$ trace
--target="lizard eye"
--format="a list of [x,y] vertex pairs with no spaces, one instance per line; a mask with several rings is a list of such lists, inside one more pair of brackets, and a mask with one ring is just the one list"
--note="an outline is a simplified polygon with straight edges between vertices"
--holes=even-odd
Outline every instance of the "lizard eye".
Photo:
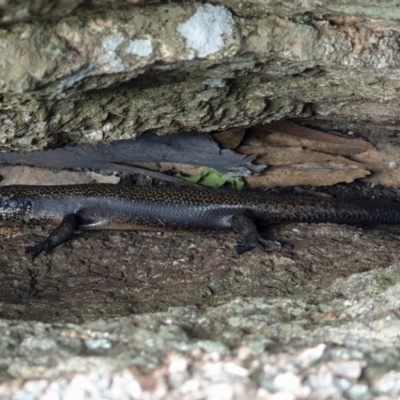
[[8,199],[8,208],[15,209],[20,208],[20,203],[21,203],[18,199],[12,198],[10,199]]

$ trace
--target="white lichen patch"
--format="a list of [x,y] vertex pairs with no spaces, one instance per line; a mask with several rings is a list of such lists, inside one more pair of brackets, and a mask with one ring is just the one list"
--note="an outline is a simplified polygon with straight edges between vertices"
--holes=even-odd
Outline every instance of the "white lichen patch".
[[102,59],[102,64],[107,66],[114,72],[120,72],[124,70],[124,67],[121,59],[116,53],[117,48],[118,48],[124,40],[123,35],[117,35],[113,36],[109,35],[103,38],[102,43],[103,47],[107,54],[108,58],[103,60]]
[[93,141],[95,142],[100,140],[103,139],[103,131],[101,130],[91,130],[83,133],[84,138],[89,141]]
[[224,40],[232,34],[234,21],[230,12],[224,6],[216,6],[209,4],[205,4],[198,7],[197,12],[184,23],[179,24],[177,29],[180,34],[185,38],[187,47],[196,51],[198,57],[206,57],[214,53],[220,52],[224,47]]
[[130,40],[126,49],[126,53],[134,54],[142,57],[150,55],[153,51],[153,47],[151,41],[148,39],[136,39],[134,40]]
[[227,84],[226,80],[221,78],[207,78],[202,81],[202,84],[211,87],[218,88],[222,88],[226,86]]

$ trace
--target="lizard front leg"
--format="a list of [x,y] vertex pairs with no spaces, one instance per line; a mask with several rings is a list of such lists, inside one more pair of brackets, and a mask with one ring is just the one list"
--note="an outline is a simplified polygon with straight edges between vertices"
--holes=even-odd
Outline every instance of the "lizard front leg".
[[32,261],[43,251],[48,252],[71,237],[74,231],[78,226],[78,217],[74,214],[69,214],[64,217],[60,225],[52,231],[46,239],[33,245],[26,248],[26,254],[30,257]]

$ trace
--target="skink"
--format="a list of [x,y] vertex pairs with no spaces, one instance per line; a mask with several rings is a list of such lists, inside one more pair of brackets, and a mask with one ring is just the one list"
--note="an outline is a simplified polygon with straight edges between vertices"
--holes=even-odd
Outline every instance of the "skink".
[[68,239],[75,230],[87,229],[96,230],[110,229],[119,230],[152,230],[177,229],[199,231],[227,231],[232,230],[238,233],[241,239],[234,245],[237,253],[242,254],[256,247],[268,248],[272,244],[280,246],[279,242],[268,240],[259,236],[259,228],[271,224],[294,222],[329,222],[349,224],[400,224],[400,207],[387,207],[364,202],[317,199],[219,190],[198,190],[189,188],[133,186],[129,187],[107,184],[89,184],[85,185],[44,186],[27,186],[17,185],[0,187],[0,218],[6,220],[20,219],[26,222],[41,223],[51,223],[59,225],[45,240],[27,248],[27,254],[34,258],[42,252],[47,252]]

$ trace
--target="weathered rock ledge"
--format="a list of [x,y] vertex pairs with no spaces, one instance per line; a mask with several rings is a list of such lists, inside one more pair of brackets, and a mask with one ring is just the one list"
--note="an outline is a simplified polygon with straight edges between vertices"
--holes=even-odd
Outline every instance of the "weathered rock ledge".
[[288,399],[319,399],[336,398],[365,399],[380,395],[396,396],[400,395],[399,373],[394,370],[400,359],[399,346],[400,264],[392,267],[354,275],[349,278],[336,280],[329,289],[316,296],[306,296],[302,298],[250,299],[239,299],[217,307],[203,310],[191,306],[172,308],[167,312],[131,316],[122,318],[89,322],[79,325],[73,324],[0,321],[1,375],[0,394],[2,398],[72,399],[81,398],[128,399],[132,398],[155,399],[169,398],[192,399],[266,399],[278,394]]
[[90,7],[83,1],[63,2],[55,7],[54,1],[28,2],[25,6],[7,0],[0,8],[0,19],[3,23],[0,45],[0,144],[2,149],[29,150],[56,146],[65,143],[108,141],[135,136],[147,130],[165,133],[181,130],[216,130],[285,118],[312,116],[314,120],[328,120],[338,128],[349,129],[355,123],[393,133],[398,123],[399,55],[399,10],[390,2],[331,2],[327,5],[299,2],[282,2],[277,6],[268,1],[249,3],[230,1],[207,3],[187,3],[173,2],[166,4],[142,1],[135,5],[125,1],[93,1]]

